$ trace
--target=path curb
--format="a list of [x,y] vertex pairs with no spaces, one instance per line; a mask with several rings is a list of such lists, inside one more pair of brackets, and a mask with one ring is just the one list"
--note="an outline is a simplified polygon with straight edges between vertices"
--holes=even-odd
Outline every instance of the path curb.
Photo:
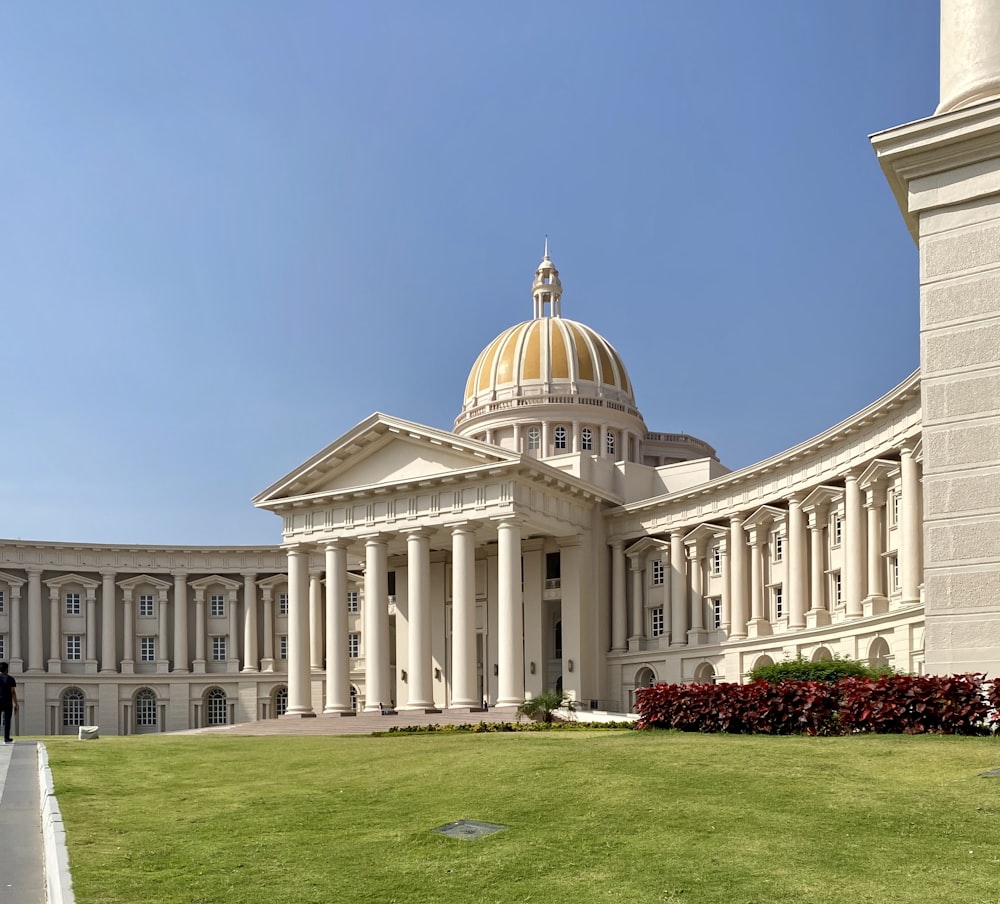
[[75,904],[75,897],[72,887],[65,833],[61,812],[55,794],[46,747],[40,741],[37,745],[38,773],[46,894],[47,904]]

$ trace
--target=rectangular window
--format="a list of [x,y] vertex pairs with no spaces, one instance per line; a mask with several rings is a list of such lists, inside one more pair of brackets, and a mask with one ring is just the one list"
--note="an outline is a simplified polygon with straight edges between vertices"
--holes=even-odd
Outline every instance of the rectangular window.
[[139,617],[150,617],[154,615],[153,602],[153,596],[148,594],[144,594],[139,596]]
[[77,615],[81,614],[80,593],[67,593],[65,599],[66,606],[65,611],[67,615]]
[[658,586],[663,585],[665,572],[663,561],[658,559],[651,562],[651,582],[653,586]]
[[773,588],[773,596],[774,618],[779,620],[785,616],[783,601],[783,587],[779,586]]
[[6,660],[7,656],[6,655],[6,634],[0,634],[0,660]]
[[773,561],[777,563],[783,561],[784,547],[784,538],[782,534],[776,531],[773,535]]
[[711,599],[713,618],[713,627],[717,629],[722,628],[722,601],[721,597],[715,597]]
[[359,657],[360,645],[360,634],[356,632],[353,632],[348,635],[349,658],[355,659]]
[[892,589],[897,592],[900,588],[900,573],[898,556],[893,555],[889,560],[891,583]]
[[155,637],[140,637],[140,661],[145,662],[155,662]]
[[220,617],[225,615],[225,611],[224,596],[221,594],[212,594],[210,598],[210,615],[213,616]]
[[68,635],[66,638],[66,660],[81,660],[81,635]]
[[898,525],[900,512],[900,494],[897,490],[890,493],[888,506],[890,525],[893,526]]
[[832,595],[836,605],[841,605],[844,601],[843,597],[842,578],[841,574],[839,571],[833,573],[832,577],[833,585],[833,593]]
[[832,535],[831,539],[832,545],[837,546],[841,545],[842,541],[843,527],[843,520],[841,515],[839,512],[834,514],[832,521]]
[[349,613],[359,613],[359,595],[358,591],[348,591],[347,598],[347,607]]
[[287,635],[280,635],[278,639],[279,641],[279,660],[287,660]]
[[651,610],[651,637],[661,637],[664,633],[664,612],[663,607],[658,607]]
[[213,636],[212,641],[212,657],[214,661],[226,661],[226,636]]
[[0,613],[3,613],[5,610],[5,595],[3,591],[0,591]]
[[396,596],[396,571],[389,571],[387,574],[387,592],[389,596]]
[[287,617],[288,613],[288,593],[279,593],[278,598],[278,617]]
[[722,559],[721,546],[717,545],[712,548],[711,555],[711,574],[717,576],[721,574],[721,563]]

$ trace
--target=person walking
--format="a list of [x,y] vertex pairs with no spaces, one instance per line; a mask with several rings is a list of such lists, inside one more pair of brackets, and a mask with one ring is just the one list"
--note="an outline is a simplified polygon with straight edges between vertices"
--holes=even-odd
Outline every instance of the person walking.
[[4,660],[0,665],[0,717],[3,721],[4,737],[4,744],[14,743],[11,734],[11,726],[13,714],[19,712],[19,705],[16,690],[16,680],[9,673],[9,664]]

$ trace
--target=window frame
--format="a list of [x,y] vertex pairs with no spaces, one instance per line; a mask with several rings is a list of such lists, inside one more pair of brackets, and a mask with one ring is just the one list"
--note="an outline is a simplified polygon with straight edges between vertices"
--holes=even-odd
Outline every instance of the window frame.
[[82,635],[76,634],[66,634],[64,648],[66,661],[82,661]]
[[212,662],[223,662],[227,661],[227,635],[212,635]]
[[140,662],[156,662],[156,637],[152,635],[148,635],[139,637],[140,643]]
[[82,614],[80,593],[68,591],[65,594],[65,615],[78,616]]
[[225,594],[219,593],[214,593],[210,595],[209,606],[209,617],[225,617]]

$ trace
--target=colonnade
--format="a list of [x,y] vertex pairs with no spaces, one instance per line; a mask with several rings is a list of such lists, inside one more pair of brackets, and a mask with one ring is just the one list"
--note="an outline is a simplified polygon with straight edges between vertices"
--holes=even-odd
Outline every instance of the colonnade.
[[[288,637],[289,717],[314,715],[311,693],[311,638],[317,636],[316,622],[311,623],[309,558],[320,547],[324,552],[326,669],[324,713],[351,712],[347,597],[348,547],[360,542],[364,548],[364,605],[363,622],[365,711],[376,711],[395,697],[396,682],[391,670],[388,577],[388,546],[399,538],[405,539],[407,586],[407,653],[406,700],[399,703],[402,709],[422,710],[435,708],[433,688],[435,666],[432,651],[431,534],[422,528],[376,533],[316,544],[287,545],[289,592]],[[498,623],[497,706],[515,706],[524,701],[524,669],[521,570],[521,526],[515,518],[495,520],[498,556]],[[450,706],[456,708],[478,707],[475,557],[477,524],[466,522],[450,528],[452,575],[451,685]]]
[[[282,574],[257,582],[257,572],[241,572],[242,582],[217,575],[198,576],[193,580],[188,572],[172,572],[170,582],[149,574],[130,575],[118,582],[119,573],[105,568],[96,573],[101,580],[72,572],[57,573],[43,580],[44,567],[30,564],[23,567],[26,579],[7,574],[4,580],[10,590],[7,644],[3,654],[14,666],[14,670],[30,673],[63,671],[64,662],[82,663],[85,673],[131,674],[135,671],[137,638],[150,637],[155,643],[155,672],[205,672],[212,651],[207,650],[210,624],[205,601],[210,590],[221,592],[225,601],[225,619],[212,625],[214,633],[225,636],[227,668],[250,672],[273,669],[275,624],[273,605],[273,586],[286,580]],[[155,614],[151,622],[135,611],[141,597],[149,594],[155,599]],[[81,595],[79,612],[68,611],[66,596],[70,591]],[[262,598],[264,605],[263,660],[261,654],[258,605]],[[80,637],[79,655],[67,656],[67,639]],[[189,639],[193,593],[194,651],[192,660]],[[48,627],[43,631],[44,594],[48,590]],[[27,632],[23,631],[25,601],[27,606]],[[242,649],[236,646],[242,626]]]
[[[772,614],[768,609],[769,569],[775,532],[782,535],[782,621],[789,631],[828,625],[834,613],[848,620],[887,612],[890,594],[897,593],[901,607],[919,603],[922,568],[922,509],[917,444],[905,444],[899,451],[899,460],[878,459],[843,476],[843,486],[826,484],[776,500],[751,512],[733,512],[726,523],[687,524],[658,537],[663,565],[664,634],[669,624],[669,647],[704,645],[712,628],[723,630],[726,639],[738,640],[772,633]],[[611,652],[637,649],[649,634],[645,620],[646,560],[652,555],[645,544],[630,556],[628,542],[620,538],[611,542]],[[713,595],[719,602],[718,624],[706,627],[707,573],[718,578]],[[896,549],[888,549],[889,505],[894,493],[899,517],[895,526]],[[886,587],[891,562],[899,571],[899,587]],[[830,567],[830,548],[843,547],[839,568]],[[710,572],[708,556],[718,553],[720,568]],[[629,607],[627,574],[631,566],[631,605]],[[828,535],[836,522],[840,537]]]

